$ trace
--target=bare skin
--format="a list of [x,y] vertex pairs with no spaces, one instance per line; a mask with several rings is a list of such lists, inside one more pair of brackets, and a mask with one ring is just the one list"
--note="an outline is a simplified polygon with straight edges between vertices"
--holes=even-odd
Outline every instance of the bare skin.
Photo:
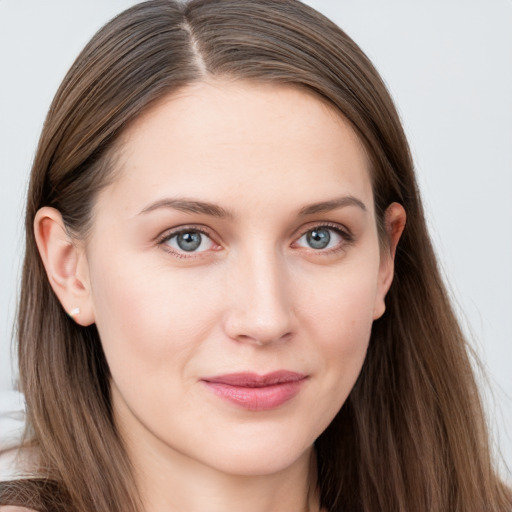
[[[385,214],[390,245],[384,250],[378,239],[369,169],[365,151],[348,123],[318,98],[289,87],[226,82],[196,84],[167,99],[134,123],[124,137],[116,180],[101,192],[95,207],[92,231],[86,241],[72,243],[67,236],[59,212],[48,207],[40,210],[35,222],[39,249],[54,289],[66,311],[81,308],[73,318],[82,325],[96,323],[112,375],[112,392],[116,421],[136,471],[137,483],[147,512],[167,510],[268,512],[319,511],[313,443],[333,419],[353,387],[365,358],[373,321],[385,312],[385,297],[392,280],[394,250],[406,221],[402,206],[393,203]],[[219,396],[208,378],[242,372],[261,375],[284,370],[303,376],[296,393],[280,402],[268,397],[243,404],[237,395]]]
[[24,507],[12,506],[0,506],[0,512],[38,512],[33,509],[29,509]]

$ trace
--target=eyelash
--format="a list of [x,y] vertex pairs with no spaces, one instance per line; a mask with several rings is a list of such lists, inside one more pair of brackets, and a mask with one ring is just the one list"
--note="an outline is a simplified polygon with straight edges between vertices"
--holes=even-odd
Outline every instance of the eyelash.
[[305,230],[301,230],[301,234],[295,239],[294,244],[308,233],[316,230],[327,229],[334,232],[341,237],[342,241],[334,247],[326,249],[303,248],[319,256],[326,256],[337,253],[344,250],[355,241],[353,234],[346,228],[336,223],[324,222],[325,223],[314,224],[310,226]]
[[[215,245],[220,246],[214,239],[211,232],[202,226],[192,225],[184,226],[174,230],[165,232],[156,239],[156,243],[160,246],[167,252],[180,259],[188,259],[200,257],[203,253],[209,251],[201,251],[199,252],[191,251],[187,253],[186,251],[181,252],[171,248],[167,243],[173,238],[183,233],[192,232],[199,233],[209,238]],[[317,255],[326,255],[333,254],[346,249],[346,247],[354,242],[354,238],[351,232],[346,228],[334,223],[326,222],[312,225],[305,230],[301,230],[299,236],[296,237],[292,245],[297,243],[302,237],[315,230],[327,229],[333,231],[344,240],[332,248],[325,249],[303,248]]]
[[173,238],[183,233],[193,232],[198,233],[207,237],[216,245],[218,246],[213,237],[210,231],[201,226],[193,225],[188,226],[183,226],[177,229],[170,231],[168,231],[159,236],[156,240],[157,245],[161,246],[165,251],[180,259],[188,259],[200,257],[202,253],[207,251],[202,251],[198,253],[192,251],[187,253],[186,251],[180,252],[170,247],[167,243]]

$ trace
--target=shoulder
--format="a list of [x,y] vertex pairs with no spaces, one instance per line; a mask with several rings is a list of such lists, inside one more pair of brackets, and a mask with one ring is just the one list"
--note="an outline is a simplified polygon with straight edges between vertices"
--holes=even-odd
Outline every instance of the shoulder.
[[37,509],[42,508],[43,501],[40,498],[40,485],[38,480],[24,479],[20,480],[0,481],[0,512],[37,512]]
[[71,509],[69,497],[57,482],[46,478],[28,478],[8,481],[0,481],[0,512],[36,512],[40,511],[57,512],[65,512]]
[[26,507],[13,506],[7,505],[9,506],[0,506],[0,512],[38,512],[33,509],[25,508]]

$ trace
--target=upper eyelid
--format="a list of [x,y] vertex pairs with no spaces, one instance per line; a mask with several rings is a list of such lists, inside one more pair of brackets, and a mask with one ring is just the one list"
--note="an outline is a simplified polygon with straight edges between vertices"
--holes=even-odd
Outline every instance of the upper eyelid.
[[320,228],[325,228],[332,229],[338,232],[345,237],[349,238],[353,238],[352,231],[344,225],[334,222],[325,221],[323,222],[313,222],[306,226],[303,226],[297,230],[294,236],[294,241],[303,236],[310,231]]
[[[167,229],[160,233],[155,239],[158,244],[162,243],[183,232],[190,231],[196,231],[210,238],[215,243],[222,246],[222,239],[210,228],[204,225],[198,224],[189,224]],[[335,222],[323,221],[316,222],[310,222],[306,225],[295,230],[291,236],[293,243],[312,230],[324,227],[325,228],[332,229],[338,232],[349,241],[353,239],[353,235],[350,229],[343,225]]]
[[174,228],[170,228],[161,232],[155,239],[159,243],[169,239],[180,234],[181,233],[189,231],[196,231],[207,236],[217,243],[213,234],[212,236],[212,230],[211,230],[205,226],[199,225],[185,225]]
[[206,253],[211,252],[208,250],[198,252],[194,251],[189,252],[172,247],[167,242],[181,233],[189,231],[190,232],[198,232],[208,237],[215,246],[221,246],[209,232],[210,230],[202,226],[193,225],[195,226],[182,226],[166,230],[156,237],[155,240],[156,245],[167,253],[172,255],[176,258],[191,261],[196,259],[205,257]]

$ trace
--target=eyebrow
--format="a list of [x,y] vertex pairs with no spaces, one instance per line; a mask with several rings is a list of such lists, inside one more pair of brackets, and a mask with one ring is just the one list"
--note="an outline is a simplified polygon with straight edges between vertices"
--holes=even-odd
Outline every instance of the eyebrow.
[[299,216],[305,216],[319,213],[323,213],[348,206],[355,206],[361,209],[365,212],[367,211],[365,204],[360,200],[352,196],[345,196],[338,198],[305,206],[299,212]]
[[203,214],[215,217],[224,218],[231,218],[233,217],[232,213],[221,207],[212,203],[201,201],[182,198],[164,198],[153,203],[143,209],[139,214],[139,215],[163,208],[170,208],[188,213],[194,213]]
[[[215,204],[209,202],[180,198],[164,198],[149,205],[142,210],[139,215],[163,208],[168,209],[170,208],[188,213],[195,213],[207,215],[219,218],[234,218],[233,214],[229,211]],[[362,201],[352,196],[344,196],[342,197],[308,205],[300,209],[299,216],[306,216],[319,213],[323,213],[349,206],[355,206],[366,212],[367,208]]]

